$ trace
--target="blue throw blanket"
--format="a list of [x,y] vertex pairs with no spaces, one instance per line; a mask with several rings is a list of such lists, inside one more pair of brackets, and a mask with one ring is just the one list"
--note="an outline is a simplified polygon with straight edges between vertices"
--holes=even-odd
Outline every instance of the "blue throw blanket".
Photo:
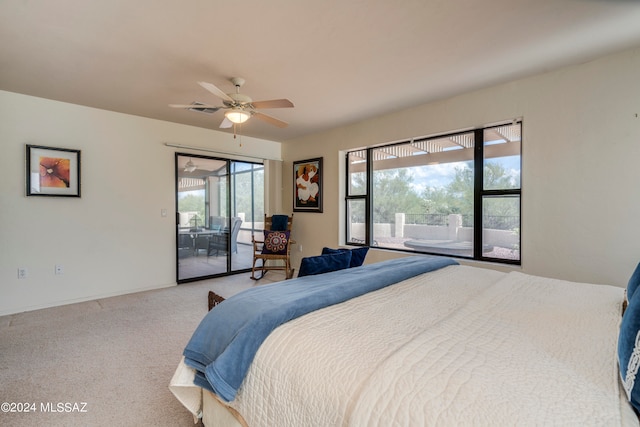
[[287,230],[289,217],[286,215],[272,215],[271,231],[285,231]]
[[413,256],[312,276],[279,282],[246,290],[224,301],[206,315],[194,333],[183,353],[187,365],[196,369],[196,385],[212,391],[226,401],[233,401],[259,347],[271,332],[280,325],[317,309],[333,305],[421,274],[458,263],[452,259],[440,257]]

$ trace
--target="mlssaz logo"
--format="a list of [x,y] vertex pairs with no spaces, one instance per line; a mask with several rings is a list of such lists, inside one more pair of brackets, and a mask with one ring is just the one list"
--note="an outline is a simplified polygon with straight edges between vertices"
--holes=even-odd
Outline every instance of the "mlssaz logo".
[[41,402],[40,406],[40,412],[49,412],[53,413],[57,412],[72,413],[87,413],[87,402]]

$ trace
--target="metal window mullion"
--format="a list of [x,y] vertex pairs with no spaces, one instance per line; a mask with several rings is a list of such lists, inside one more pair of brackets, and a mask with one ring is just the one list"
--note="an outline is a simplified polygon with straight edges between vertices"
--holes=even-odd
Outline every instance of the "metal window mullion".
[[[232,217],[233,215],[232,206],[236,205],[235,196],[236,198],[235,192],[236,186],[234,180],[234,185],[232,186],[232,179],[236,180],[235,179],[235,174],[231,174],[232,160],[226,160],[227,183],[226,188],[227,186],[227,210],[228,214],[227,223],[227,227],[229,231],[226,242],[228,255],[226,259],[227,267],[226,272],[230,272],[232,269],[232,254],[230,249],[231,243],[230,244],[231,226]],[[232,195],[232,187],[234,190]],[[232,201],[232,196],[234,200]]]
[[367,148],[366,177],[367,181],[366,186],[365,211],[365,220],[366,224],[365,233],[365,241],[367,246],[373,246],[373,217],[372,213],[373,199],[373,157],[372,159],[373,148]]
[[[348,202],[350,194],[350,180],[349,155],[349,151],[345,155],[345,169],[346,173],[345,186],[345,205],[344,213],[345,211],[344,224],[344,238],[345,244],[349,242],[348,236],[349,237],[350,222],[349,213],[349,204]],[[294,197],[295,195],[295,187],[294,189]]]
[[484,129],[474,129],[474,136],[474,204],[473,208],[474,216],[474,231],[473,258],[478,259],[482,257],[483,238],[482,211],[483,182],[484,170],[484,164],[483,160],[484,154]]
[[[365,239],[364,244],[369,245],[370,232],[369,234],[370,224],[369,207],[370,205],[369,198],[370,191],[369,186],[370,179],[369,174],[369,162],[371,158],[368,148],[367,150],[362,150],[367,152],[366,164],[367,164],[365,173],[366,177],[365,194],[351,195],[350,188],[350,173],[349,152],[347,152],[345,157],[346,167],[345,193],[345,223],[346,225],[350,224],[351,219],[349,215],[348,202],[355,200],[365,200]],[[349,238],[348,231],[349,227],[345,226],[345,243],[349,243],[348,236]]]

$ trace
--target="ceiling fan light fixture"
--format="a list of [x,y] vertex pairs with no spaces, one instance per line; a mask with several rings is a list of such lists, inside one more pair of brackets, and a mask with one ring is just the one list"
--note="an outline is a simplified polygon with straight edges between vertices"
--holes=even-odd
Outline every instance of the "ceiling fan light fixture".
[[241,109],[231,109],[225,113],[225,117],[231,122],[236,124],[240,124],[245,122],[251,117],[250,113]]

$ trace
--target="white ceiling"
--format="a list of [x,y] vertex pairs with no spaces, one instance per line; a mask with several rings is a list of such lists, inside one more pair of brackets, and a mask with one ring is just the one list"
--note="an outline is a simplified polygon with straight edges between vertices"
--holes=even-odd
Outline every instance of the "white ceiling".
[[282,141],[487,86],[589,60],[603,54],[640,45],[640,0],[291,0],[1,0],[0,5],[0,89],[168,121],[216,129],[224,117],[222,110],[212,115],[168,108],[169,103],[188,104],[195,101],[219,105],[218,99],[198,85],[198,81],[210,82],[227,92],[235,91],[228,79],[236,75],[247,79],[241,91],[255,100],[289,98],[296,106],[292,109],[261,110],[291,124],[284,130],[252,118],[241,129],[242,134],[270,140]]

